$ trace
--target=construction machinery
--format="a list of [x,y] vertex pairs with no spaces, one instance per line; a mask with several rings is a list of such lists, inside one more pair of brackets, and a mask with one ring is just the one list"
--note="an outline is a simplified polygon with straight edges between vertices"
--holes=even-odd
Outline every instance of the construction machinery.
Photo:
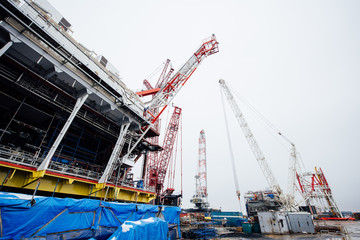
[[207,190],[207,174],[206,153],[206,144],[205,131],[201,129],[199,139],[199,153],[198,160],[197,173],[195,176],[196,185],[196,189],[195,193],[190,201],[192,203],[196,206],[195,207],[201,210],[207,209],[209,207],[208,198],[207,200],[208,195]]
[[226,97],[237,120],[254,155],[259,164],[260,167],[271,189],[272,190],[277,193],[280,198],[280,200],[283,204],[287,201],[280,186],[276,180],[273,173],[264,156],[256,140],[245,119],[232,94],[229,89],[225,83],[225,81],[221,79],[219,82],[221,87],[222,91]]
[[250,215],[255,213],[258,210],[278,210],[281,208],[290,211],[299,211],[299,203],[295,201],[296,178],[299,185],[301,195],[307,206],[309,212],[316,215],[314,206],[317,205],[319,210],[323,212],[327,210],[331,212],[334,217],[338,218],[342,217],[341,213],[334,200],[330,188],[322,170],[315,168],[315,172],[313,173],[304,172],[302,165],[300,163],[301,158],[298,152],[297,152],[295,144],[286,137],[269,122],[267,124],[279,135],[287,142],[291,145],[290,158],[288,176],[288,184],[287,193],[285,194],[276,180],[258,144],[235,100],[224,80],[219,80],[220,86],[229,103],[250,146],[270,187],[270,191],[247,192],[245,195],[247,202],[251,201],[252,206],[248,205],[248,211]]

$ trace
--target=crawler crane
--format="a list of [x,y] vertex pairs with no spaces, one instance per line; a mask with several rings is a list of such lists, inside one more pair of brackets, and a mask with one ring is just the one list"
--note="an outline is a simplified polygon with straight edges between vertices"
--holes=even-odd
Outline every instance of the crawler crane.
[[230,105],[257,160],[272,191],[277,193],[279,196],[279,202],[284,210],[291,211],[299,211],[300,202],[295,202],[295,197],[296,179],[299,185],[299,191],[310,212],[316,216],[315,210],[322,212],[326,212],[331,211],[333,217],[337,219],[345,220],[342,215],[333,197],[332,192],[321,168],[315,168],[315,172],[304,172],[304,167],[299,154],[296,149],[295,144],[286,137],[274,126],[262,116],[261,116],[271,128],[287,142],[291,145],[290,160],[289,164],[287,194],[284,193],[277,182],[258,144],[245,119],[224,80],[219,80],[220,86]]
[[[293,197],[289,197],[285,195],[277,181],[260,148],[251,130],[234,98],[232,94],[229,89],[225,83],[225,81],[221,79],[219,82],[220,86],[230,105],[240,126],[251,149],[255,157],[258,162],[263,173],[272,191],[276,192],[279,196],[280,200],[280,203],[285,209],[290,210],[294,208],[293,206],[294,202],[288,199],[293,199]],[[294,158],[292,159],[295,165],[296,154]],[[293,145],[295,153],[296,153],[295,145]],[[291,184],[293,187],[294,183]]]

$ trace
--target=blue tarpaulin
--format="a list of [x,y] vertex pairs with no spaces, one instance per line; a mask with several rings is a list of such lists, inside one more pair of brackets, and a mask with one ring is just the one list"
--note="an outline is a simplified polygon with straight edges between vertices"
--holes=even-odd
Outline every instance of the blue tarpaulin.
[[[49,197],[35,197],[36,203],[31,206],[31,200],[32,196],[22,194],[8,193],[0,193],[1,226],[2,234],[1,239],[24,239],[28,238],[67,239],[136,239],[166,239],[168,231],[168,224],[175,224],[180,226],[180,207],[175,207],[128,203],[106,202],[98,200],[88,199],[57,198]],[[128,231],[123,231],[130,226]]]
[[113,240],[123,240],[132,239],[137,240],[167,239],[168,225],[166,221],[162,219],[158,218],[151,218],[153,217],[137,221],[127,221],[121,225],[113,235],[108,239]]

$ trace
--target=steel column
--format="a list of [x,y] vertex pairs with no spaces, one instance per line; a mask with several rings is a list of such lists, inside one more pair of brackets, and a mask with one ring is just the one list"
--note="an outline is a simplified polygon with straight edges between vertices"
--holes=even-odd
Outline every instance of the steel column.
[[0,57],[11,47],[13,43],[17,43],[21,42],[21,41],[12,35],[10,33],[10,38],[11,40],[4,45],[0,50]]
[[122,124],[120,130],[119,136],[111,154],[111,155],[105,170],[103,174],[98,182],[101,183],[106,183],[109,177],[112,172],[113,167],[115,160],[117,160],[119,157],[123,146],[125,141],[125,136],[130,125],[130,122],[125,122],[127,123]]
[[4,45],[0,50],[0,57],[12,46],[13,42],[11,41],[10,41]]
[[39,171],[46,170],[48,170],[47,169],[54,154],[59,145],[66,133],[74,119],[76,115],[85,101],[89,95],[88,92],[78,98],[75,105],[73,110],[70,115],[59,134],[53,144],[48,153],[37,170]]

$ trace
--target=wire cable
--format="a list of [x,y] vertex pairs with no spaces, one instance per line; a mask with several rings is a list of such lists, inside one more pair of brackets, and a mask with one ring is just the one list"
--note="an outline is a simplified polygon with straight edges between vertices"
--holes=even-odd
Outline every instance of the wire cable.
[[257,117],[260,121],[262,123],[267,126],[269,127],[267,128],[265,128],[274,138],[278,143],[288,151],[290,152],[289,148],[282,142],[276,137],[274,137],[273,132],[269,131],[269,128],[275,132],[277,136],[278,135],[281,136],[283,139],[292,145],[293,145],[292,141],[290,140],[284,135],[282,133],[273,123],[269,121],[267,117],[260,112],[248,101],[243,97],[233,88],[227,84],[233,94],[242,102],[253,112],[255,117]]
[[236,195],[238,196],[240,211],[242,214],[242,210],[240,198],[240,192],[238,180],[236,172],[234,155],[233,153],[231,140],[227,117],[225,107],[224,99],[222,91],[220,90],[221,96],[223,108],[224,115],[226,128],[228,144],[229,148],[230,155],[232,167],[233,173],[234,182],[236,190]]

